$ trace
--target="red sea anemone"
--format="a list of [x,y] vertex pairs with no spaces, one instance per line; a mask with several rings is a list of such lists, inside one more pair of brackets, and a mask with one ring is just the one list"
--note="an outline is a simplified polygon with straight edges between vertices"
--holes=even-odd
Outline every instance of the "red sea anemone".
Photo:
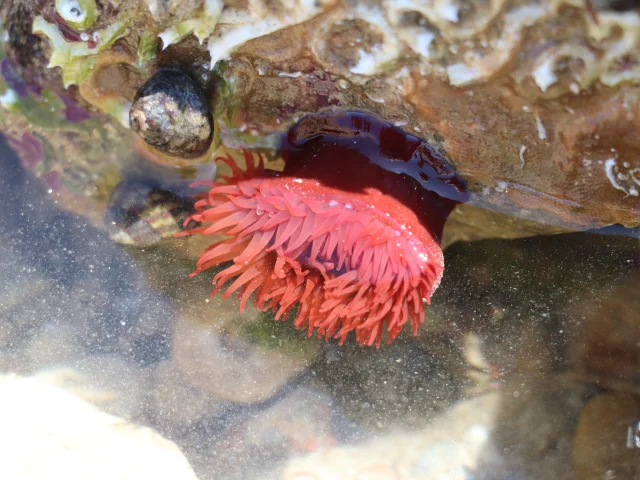
[[379,345],[386,329],[388,343],[397,336],[409,320],[415,335],[424,315],[424,306],[440,283],[444,268],[443,256],[439,243],[446,218],[456,204],[467,199],[466,187],[440,153],[420,138],[410,135],[374,116],[360,112],[326,112],[303,117],[283,138],[282,151],[285,167],[282,173],[265,169],[262,158],[245,151],[247,169],[241,170],[230,157],[218,159],[231,166],[234,174],[220,182],[207,183],[212,188],[196,203],[197,213],[189,217],[202,225],[183,234],[225,235],[226,239],[212,245],[202,254],[193,275],[226,262],[232,262],[213,278],[214,294],[227,285],[225,299],[236,292],[241,299],[241,311],[254,292],[257,309],[276,311],[276,319],[285,319],[294,306],[298,306],[295,326],[343,342],[352,330],[360,344]]

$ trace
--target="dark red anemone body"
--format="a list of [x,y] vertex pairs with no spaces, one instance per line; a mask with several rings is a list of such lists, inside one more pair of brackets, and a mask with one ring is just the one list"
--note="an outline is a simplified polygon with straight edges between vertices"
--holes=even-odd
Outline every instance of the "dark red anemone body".
[[281,151],[285,164],[284,172],[266,170],[259,155],[257,165],[252,155],[246,151],[247,169],[243,172],[229,157],[219,159],[230,165],[234,173],[223,182],[210,182],[211,190],[195,205],[199,212],[190,217],[203,225],[184,233],[221,234],[228,238],[210,246],[201,256],[194,274],[228,261],[233,263],[214,277],[215,293],[231,280],[224,297],[239,292],[242,309],[253,292],[258,309],[276,311],[276,319],[284,319],[297,304],[296,327],[344,341],[351,331],[355,331],[357,342],[368,345],[379,344],[386,329],[388,343],[399,334],[404,324],[410,320],[415,334],[424,316],[424,307],[439,284],[445,266],[439,243],[446,218],[456,204],[468,200],[466,186],[440,153],[423,140],[367,113],[348,111],[332,111],[305,116],[283,136]]

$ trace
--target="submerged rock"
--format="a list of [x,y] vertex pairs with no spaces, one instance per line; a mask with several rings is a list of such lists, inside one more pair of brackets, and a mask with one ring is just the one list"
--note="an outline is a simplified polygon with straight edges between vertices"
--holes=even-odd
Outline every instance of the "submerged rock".
[[[506,478],[506,472],[500,470],[500,453],[493,443],[492,430],[500,405],[500,395],[495,393],[490,395],[463,401],[427,426],[416,432],[398,432],[356,445],[326,447],[303,457],[294,458],[287,462],[280,475],[260,478],[282,478],[286,480],[326,480],[333,479],[350,480],[371,479],[400,480],[436,479],[465,480],[471,478]],[[483,476],[490,472],[498,477]]]
[[632,389],[640,382],[640,323],[637,316],[640,311],[640,299],[638,295],[638,287],[640,280],[640,272],[636,270],[620,281],[610,284],[608,289],[595,295],[591,292],[583,296],[582,300],[568,309],[564,324],[571,334],[571,338],[569,355],[573,368],[584,378],[602,386],[624,389],[625,384]]
[[599,395],[589,402],[581,413],[577,427],[573,444],[573,462],[576,474],[576,480],[588,480],[598,478],[612,478],[629,479],[636,478],[640,470],[640,433],[638,427],[640,420],[640,398],[636,395],[623,392],[616,392]]
[[0,378],[0,397],[2,401],[0,412],[0,446],[3,460],[0,466],[0,477],[21,480],[41,478],[63,478],[71,480],[88,478],[110,480],[114,479],[131,480],[143,478],[166,479],[197,479],[188,462],[176,445],[148,428],[137,426],[103,412],[72,394],[54,386],[28,378],[4,376]]

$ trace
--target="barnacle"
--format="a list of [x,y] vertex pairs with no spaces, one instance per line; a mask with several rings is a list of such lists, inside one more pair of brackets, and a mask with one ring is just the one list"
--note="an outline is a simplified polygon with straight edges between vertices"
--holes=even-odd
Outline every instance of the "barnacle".
[[55,5],[56,10],[63,19],[71,26],[80,30],[84,30],[91,27],[95,23],[97,12],[97,6],[94,0],[56,0]]
[[34,19],[33,26],[33,33],[45,35],[52,43],[52,51],[48,67],[62,67],[64,87],[67,87],[72,84],[81,84],[96,66],[96,55],[106,50],[119,39],[127,35],[127,23],[121,19],[117,20],[103,29],[94,31],[86,40],[77,42],[68,42],[56,25],[45,20],[41,15]]

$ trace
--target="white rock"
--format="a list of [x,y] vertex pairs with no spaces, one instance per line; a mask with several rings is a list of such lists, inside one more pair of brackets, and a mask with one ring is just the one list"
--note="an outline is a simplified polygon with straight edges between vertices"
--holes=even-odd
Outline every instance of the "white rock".
[[499,453],[492,441],[491,434],[500,406],[500,393],[493,392],[476,398],[461,401],[420,432],[394,432],[361,444],[322,448],[308,455],[290,459],[284,467],[281,474],[265,478],[281,478],[285,480],[358,480],[362,479],[379,480],[464,480],[470,478],[481,460],[497,464]]
[[156,480],[191,480],[197,478],[187,460],[175,444],[165,439],[151,429],[131,424],[117,417],[106,414],[87,402],[64,390],[34,379],[2,375],[0,381],[0,478],[16,480],[46,480],[51,479],[80,480],[135,480],[149,478]]

